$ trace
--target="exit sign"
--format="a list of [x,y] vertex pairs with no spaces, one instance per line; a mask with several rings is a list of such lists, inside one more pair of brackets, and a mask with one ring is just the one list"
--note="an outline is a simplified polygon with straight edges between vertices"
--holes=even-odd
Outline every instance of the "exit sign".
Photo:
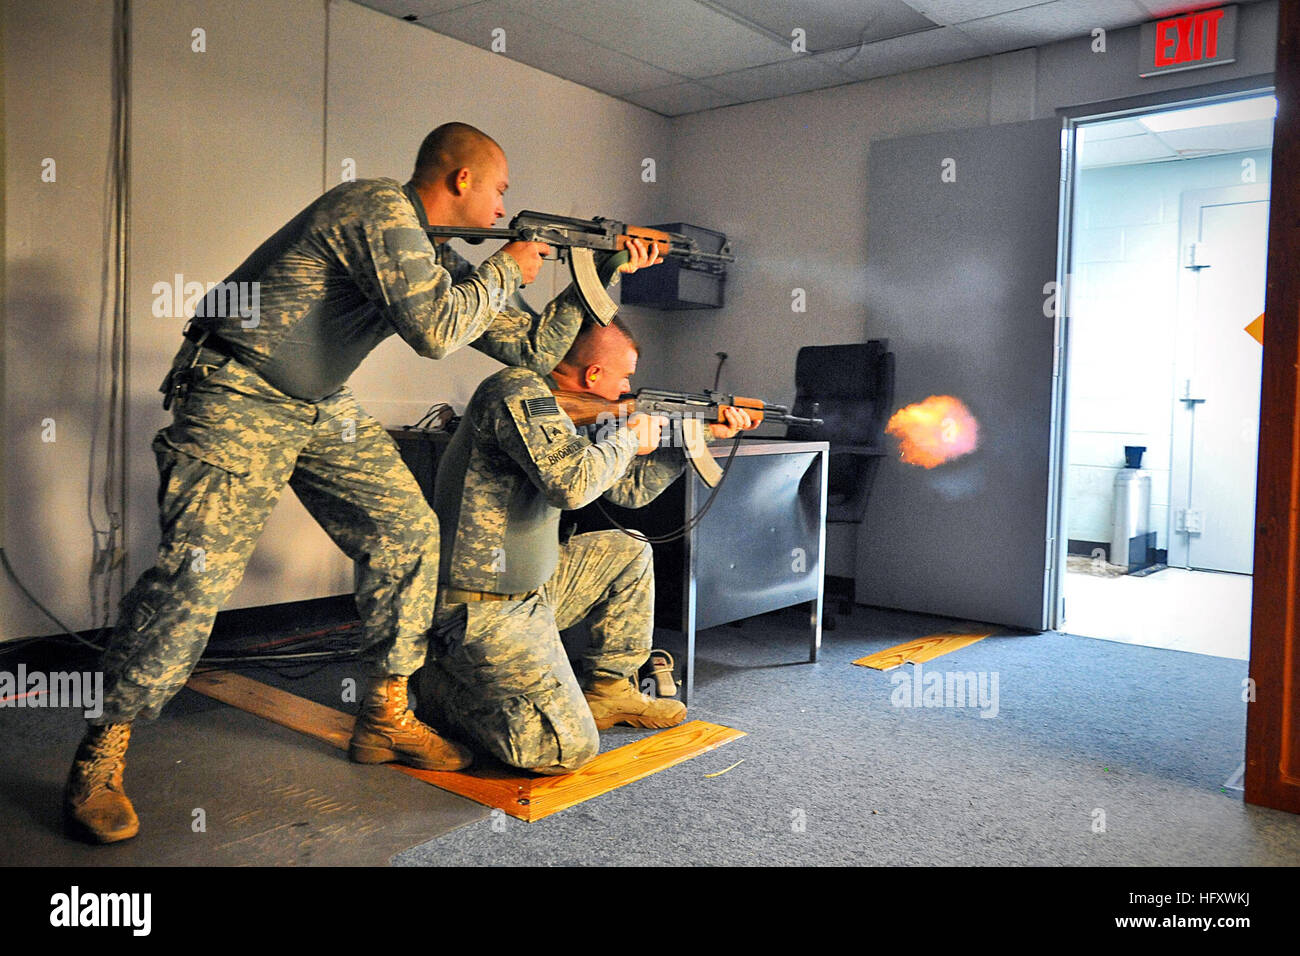
[[1142,25],[1140,76],[1145,77],[1229,63],[1235,61],[1235,45],[1237,6],[1232,6],[1199,10]]

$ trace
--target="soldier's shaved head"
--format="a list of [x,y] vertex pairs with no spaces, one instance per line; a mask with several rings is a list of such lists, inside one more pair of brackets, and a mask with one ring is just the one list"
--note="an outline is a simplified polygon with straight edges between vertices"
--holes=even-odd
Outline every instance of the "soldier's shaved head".
[[609,326],[602,327],[589,321],[584,324],[569,351],[552,372],[553,379],[562,390],[593,393],[609,400],[615,400],[630,390],[630,378],[635,371],[640,349],[630,330],[616,318]]
[[478,129],[465,123],[451,122],[437,127],[425,137],[418,152],[412,179],[418,185],[430,185],[445,177],[465,168],[476,171],[482,169],[485,164],[504,157],[504,151],[492,138]]
[[603,327],[589,321],[584,324],[569,350],[559,364],[578,373],[593,365],[605,366],[611,357],[624,351],[630,346],[639,356],[639,346],[629,328],[619,318],[615,318],[610,325]]

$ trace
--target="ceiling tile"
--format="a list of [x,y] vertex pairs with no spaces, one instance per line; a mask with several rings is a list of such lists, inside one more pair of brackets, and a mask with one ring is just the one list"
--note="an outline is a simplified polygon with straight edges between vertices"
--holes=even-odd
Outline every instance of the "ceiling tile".
[[934,24],[901,0],[741,0],[708,0],[709,5],[723,9],[774,34],[784,43],[790,44],[792,30],[797,27],[805,30],[808,51],[812,53],[843,48],[875,40],[889,38],[931,28]]
[[1144,22],[1148,19],[1147,13],[1133,0],[1090,0],[1086,4],[1074,0],[1056,0],[1020,10],[961,23],[957,29],[981,45],[986,52],[993,53],[1045,44],[1077,37],[1087,37],[1094,28],[1113,29]]
[[791,55],[790,46],[693,0],[516,0],[519,8],[557,27],[588,38],[602,46],[639,59],[680,76],[693,77],[729,72],[780,60]]
[[841,52],[810,54],[788,61],[756,67],[723,75],[706,77],[702,82],[740,102],[766,99],[853,82],[853,78],[838,69],[838,61],[844,59]]
[[1161,141],[1181,154],[1191,154],[1209,151],[1218,152],[1232,152],[1253,149],[1265,149],[1271,147],[1273,136],[1273,120],[1256,120],[1245,122],[1178,130],[1163,131],[1157,134]]
[[838,69],[852,77],[860,80],[955,62],[983,55],[985,51],[977,44],[954,27],[943,27],[916,34],[868,44],[854,51],[843,51],[829,55],[839,57]]
[[655,89],[626,94],[623,99],[666,116],[675,116],[733,104],[735,99],[697,83],[686,82]]
[[495,28],[505,29],[505,56],[603,92],[616,96],[635,90],[661,87],[681,81],[680,77],[603,47],[528,16],[514,5],[500,0],[488,0],[418,21],[433,30],[485,49],[490,49]]
[[1176,153],[1153,136],[1143,135],[1104,140],[1086,144],[1078,150],[1078,162],[1082,167],[1089,168],[1096,166],[1143,162],[1176,158]]
[[1148,129],[1135,119],[1123,119],[1121,120],[1087,124],[1079,127],[1079,138],[1081,143],[1094,143],[1107,140],[1148,134]]
[[911,7],[934,22],[946,25],[987,17],[1041,4],[1044,0],[908,0]]
[[506,30],[506,55],[513,57],[512,47],[517,46],[521,49],[527,46],[530,33],[536,33],[537,23],[516,10],[503,0],[483,0],[483,2],[462,6],[453,10],[421,17],[418,23],[441,34],[455,38],[484,49],[490,49],[493,39],[492,30],[499,28]]
[[1151,19],[1158,19],[1168,16],[1188,12],[1196,9],[1226,5],[1231,2],[1248,4],[1256,0],[1135,0],[1149,14]]
[[472,5],[481,0],[357,0],[364,6],[404,19],[410,16],[421,18]]

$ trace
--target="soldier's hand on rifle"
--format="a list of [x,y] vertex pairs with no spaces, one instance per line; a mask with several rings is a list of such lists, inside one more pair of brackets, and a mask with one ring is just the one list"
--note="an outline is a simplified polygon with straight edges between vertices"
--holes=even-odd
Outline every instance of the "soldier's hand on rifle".
[[527,285],[533,282],[539,274],[543,257],[551,253],[551,249],[547,244],[536,242],[521,242],[517,241],[506,244],[500,251],[505,252],[517,260],[522,276],[521,285]]
[[627,427],[636,433],[638,441],[637,455],[646,455],[659,448],[662,428],[668,425],[667,419],[661,416],[654,416],[637,413],[628,418]]
[[733,438],[739,431],[753,429],[757,425],[744,409],[733,406],[722,406],[722,416],[727,420],[723,423],[713,423],[709,425],[710,432],[715,439],[726,439]]
[[659,264],[664,261],[659,249],[658,241],[648,241],[638,238],[625,235],[619,238],[619,247],[629,253],[630,261],[619,267],[619,271],[625,273],[633,273],[639,269]]

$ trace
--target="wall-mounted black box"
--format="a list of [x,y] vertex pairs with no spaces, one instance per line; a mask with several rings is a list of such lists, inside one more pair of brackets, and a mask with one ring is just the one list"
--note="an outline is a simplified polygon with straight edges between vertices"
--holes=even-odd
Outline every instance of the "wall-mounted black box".
[[[724,303],[724,288],[727,264],[722,262],[691,263],[669,257],[664,263],[623,277],[621,303],[629,305],[640,305],[667,310],[721,308]],[[721,253],[727,242],[725,234],[684,223],[667,223],[648,227],[693,238],[702,252]]]

